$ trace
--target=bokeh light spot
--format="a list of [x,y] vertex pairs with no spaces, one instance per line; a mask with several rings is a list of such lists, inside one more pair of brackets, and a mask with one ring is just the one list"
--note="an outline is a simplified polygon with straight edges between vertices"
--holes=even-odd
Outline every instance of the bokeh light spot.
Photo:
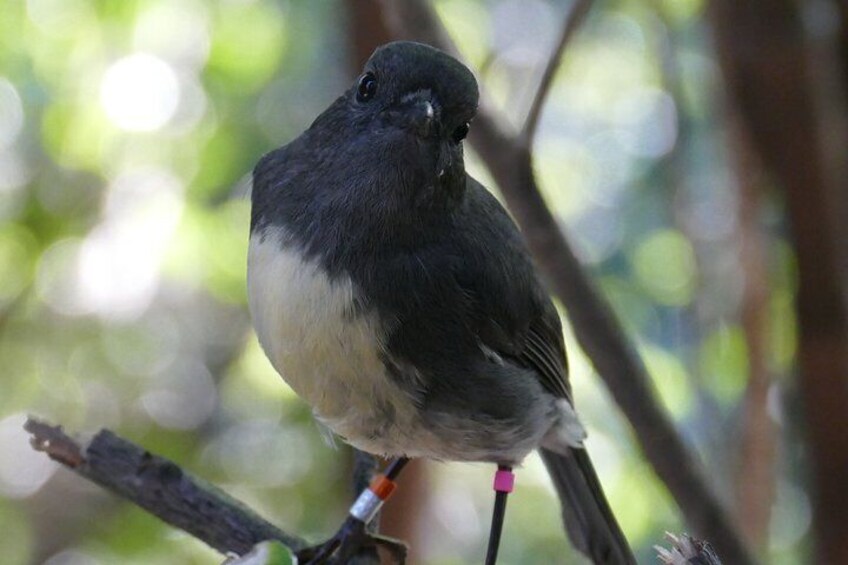
[[[214,441],[213,448],[219,464],[231,479],[262,487],[274,487],[293,484],[304,477],[311,470],[313,462],[313,447],[304,433],[294,428],[285,428],[275,421],[264,419],[257,419],[242,422],[231,427]],[[256,461],[262,461],[262,465],[257,465]]]
[[160,262],[182,213],[183,201],[182,196],[183,186],[180,180],[168,171],[160,169],[142,169],[121,174],[110,186],[102,222],[89,233],[81,247],[78,265],[78,299],[88,309],[110,318],[132,318],[144,310],[150,302],[158,285]]
[[205,422],[212,413],[217,403],[217,393],[214,381],[207,368],[196,362],[177,363],[165,373],[159,375],[156,386],[143,394],[140,400],[143,408],[158,424],[166,428],[187,430],[196,428]]
[[255,2],[224,2],[219,5],[220,10],[215,25],[208,68],[214,74],[225,80],[221,84],[236,91],[249,92],[265,84],[271,77],[279,64],[286,49],[287,25],[282,12],[275,4]]
[[11,498],[25,498],[37,492],[49,479],[56,470],[57,465],[44,455],[33,450],[30,444],[28,435],[23,428],[26,417],[22,414],[14,414],[0,421],[0,452],[3,456],[0,460],[0,493]]
[[4,77],[0,77],[0,150],[11,144],[16,138],[20,132],[24,122],[24,114],[20,96],[12,83]]
[[734,402],[742,392],[745,386],[749,369],[748,349],[744,334],[741,328],[734,326],[723,326],[710,334],[703,340],[700,351],[700,365],[702,373],[715,396],[725,402]]
[[694,291],[695,273],[695,263],[694,252],[690,243],[680,232],[663,228],[652,233],[639,243],[633,255],[632,260],[636,276],[643,287],[652,297],[663,304],[679,306],[690,302]]
[[148,54],[138,53],[118,60],[109,67],[103,77],[100,90],[101,103],[110,121],[120,128],[130,131],[151,131],[159,129],[169,121],[176,111],[179,100],[180,90],[177,75],[171,66],[163,60]]
[[769,543],[772,550],[786,550],[801,540],[810,528],[812,520],[811,504],[807,495],[798,487],[787,481],[779,481],[776,490],[776,499],[772,509],[772,515],[769,530]]
[[183,0],[179,2],[162,2],[145,4],[135,24],[133,44],[137,50],[157,54],[174,63],[180,68],[199,68],[207,61],[211,42],[208,8],[201,2],[193,0]]
[[37,29],[51,39],[71,36],[83,29],[89,31],[96,21],[96,15],[89,1],[85,0],[26,0],[26,8],[29,19]]
[[665,408],[677,419],[684,417],[691,408],[693,399],[690,384],[685,367],[678,358],[661,348],[650,346],[643,346],[640,350],[644,358],[652,380]]

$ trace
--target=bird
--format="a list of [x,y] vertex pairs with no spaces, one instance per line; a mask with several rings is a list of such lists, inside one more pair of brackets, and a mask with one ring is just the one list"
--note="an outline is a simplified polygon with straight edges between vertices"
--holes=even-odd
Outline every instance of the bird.
[[[376,48],[358,78],[297,138],[263,156],[253,170],[248,258],[248,301],[258,340],[274,368],[312,410],[317,420],[356,449],[404,462],[410,458],[493,463],[508,471],[538,449],[560,497],[564,522],[572,544],[596,563],[635,564],[631,550],[608,504],[583,442],[587,434],[574,408],[560,318],[514,221],[493,194],[465,171],[463,144],[476,113],[480,96],[474,74],[457,59],[427,44],[398,40]],[[338,537],[321,555],[328,556],[340,546]]]

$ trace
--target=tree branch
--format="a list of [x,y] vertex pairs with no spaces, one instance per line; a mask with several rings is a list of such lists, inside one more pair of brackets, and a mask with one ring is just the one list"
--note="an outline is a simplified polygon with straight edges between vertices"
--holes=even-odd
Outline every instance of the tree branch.
[[[625,334],[609,305],[588,278],[541,195],[533,172],[531,152],[524,136],[510,133],[502,118],[485,96],[481,96],[481,103],[468,139],[490,170],[523,232],[529,247],[552,290],[564,304],[579,343],[633,427],[638,441],[658,476],[668,487],[688,522],[699,535],[710,540],[727,562],[743,565],[755,562],[734,528],[728,515],[709,486],[701,468],[685,444],[656,398],[644,363]],[[424,0],[382,0],[386,21],[397,36],[426,42],[450,53],[458,53],[430,5]]]
[[272,525],[242,503],[231,497],[216,487],[186,473],[173,462],[155,455],[107,430],[100,431],[84,446],[64,433],[61,427],[30,418],[23,427],[32,435],[31,443],[34,449],[45,452],[48,456],[83,477],[143,508],[169,524],[185,531],[222,553],[245,554],[261,541],[278,540],[294,552],[308,546],[303,539],[287,533]]
[[536,90],[522,130],[522,137],[528,146],[532,143],[544,104],[556,73],[559,68],[562,56],[566,46],[579,28],[592,5],[592,0],[575,0],[573,5],[567,14],[557,43],[547,62],[539,84]]

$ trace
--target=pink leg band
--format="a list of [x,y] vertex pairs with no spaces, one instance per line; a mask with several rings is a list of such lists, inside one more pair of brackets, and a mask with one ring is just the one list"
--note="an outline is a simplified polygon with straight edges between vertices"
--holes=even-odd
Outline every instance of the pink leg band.
[[495,474],[493,487],[495,491],[501,492],[512,493],[514,486],[515,476],[511,470],[498,469]]

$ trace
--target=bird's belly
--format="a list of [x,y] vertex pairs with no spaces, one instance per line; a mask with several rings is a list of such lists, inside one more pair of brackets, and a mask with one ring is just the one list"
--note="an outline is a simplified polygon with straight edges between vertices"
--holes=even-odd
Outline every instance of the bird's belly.
[[391,380],[380,357],[382,339],[378,322],[373,315],[357,312],[354,307],[354,288],[351,280],[338,277],[331,280],[317,263],[304,260],[301,253],[292,246],[284,246],[280,231],[266,230],[263,235],[253,234],[250,243],[248,261],[248,282],[250,310],[260,343],[275,368],[298,395],[310,404],[316,416],[332,430],[356,446],[377,453],[400,453],[414,439],[409,435],[415,433],[417,416],[412,397]]
[[271,363],[297,394],[310,404],[317,418],[355,447],[374,454],[474,461],[518,462],[541,441],[544,426],[523,426],[481,419],[472,412],[443,413],[426,411],[420,404],[419,391],[403,388],[387,370],[381,358],[383,343],[381,325],[374,314],[358,312],[354,306],[355,290],[352,281],[343,277],[329,278],[318,263],[305,260],[297,249],[283,244],[285,233],[266,229],[264,234],[251,235],[248,258],[248,290],[250,310],[259,340]]

